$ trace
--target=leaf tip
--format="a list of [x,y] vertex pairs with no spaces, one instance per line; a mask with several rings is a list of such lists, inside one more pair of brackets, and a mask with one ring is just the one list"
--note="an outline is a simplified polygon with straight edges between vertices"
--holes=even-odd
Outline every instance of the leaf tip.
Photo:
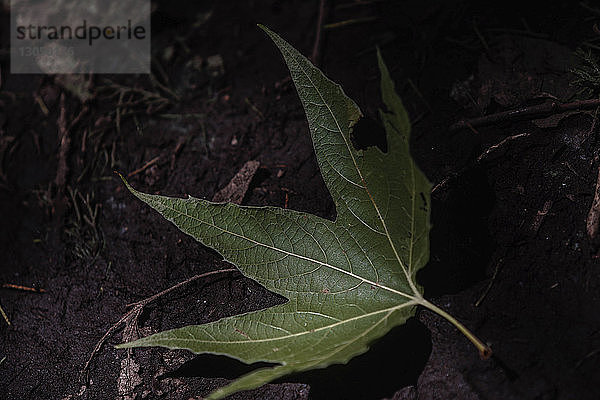
[[125,185],[129,188],[130,186],[123,174],[122,174],[118,171],[114,170],[113,172],[122,180]]
[[262,29],[277,46],[280,47],[279,43],[282,41],[285,42],[279,35],[270,29],[266,26],[262,24],[257,24],[258,27]]
[[381,49],[377,46],[376,48],[377,52],[377,56],[379,71],[380,69],[381,78],[381,82],[382,86],[385,82],[386,85],[390,85],[392,91],[396,90],[394,88],[395,86],[389,74],[389,71],[381,53]]
[[379,46],[376,46],[376,50],[377,56],[379,62],[383,61],[382,54],[381,56],[381,51]]
[[131,186],[127,180],[124,175],[117,171],[114,171],[114,173],[118,175],[121,179],[125,185],[128,190],[137,197],[139,197],[139,191],[138,191]]
[[115,350],[116,349],[127,349],[143,347],[147,347],[149,345],[144,340],[148,337],[143,337],[135,340],[131,340],[131,341],[118,344],[114,345]]
[[275,33],[269,29],[269,28],[264,25],[260,23],[258,23],[257,26],[270,36],[271,36]]
[[126,349],[134,347],[132,344],[134,342],[125,342],[127,343],[123,343],[115,345],[114,346],[115,349]]

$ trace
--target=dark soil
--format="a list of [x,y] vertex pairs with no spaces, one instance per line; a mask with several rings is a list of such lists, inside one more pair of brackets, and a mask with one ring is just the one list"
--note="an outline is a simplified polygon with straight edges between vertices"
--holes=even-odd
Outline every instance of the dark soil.
[[[157,87],[148,76],[96,76],[91,80],[89,109],[69,131],[70,146],[62,147],[58,129],[62,106],[68,124],[82,111],[82,99],[69,87],[73,77],[12,75],[8,71],[8,14],[4,9],[1,20],[0,165],[0,282],[44,289],[43,294],[0,288],[0,303],[12,324],[0,323],[0,399],[198,398],[252,367],[223,358],[154,348],[133,351],[133,367],[123,369],[128,352],[112,348],[124,338],[119,330],[93,359],[86,375],[81,372],[96,343],[126,311],[126,306],[200,273],[228,267],[215,252],[196,243],[129,194],[113,171],[131,174],[153,159],[153,164],[129,177],[134,187],[154,193],[210,198],[228,183],[248,159],[261,162],[243,204],[282,206],[334,219],[335,209],[317,168],[302,108],[277,49],[254,24],[263,22],[305,54],[312,53],[319,1],[231,1],[193,2],[158,1],[153,17],[153,74],[169,91]],[[569,70],[577,61],[571,56],[578,46],[598,46],[600,11],[575,2],[508,5],[504,3],[449,1],[441,5],[387,0],[357,4],[328,1],[326,23],[372,16],[375,20],[324,31],[319,64],[326,74],[341,84],[369,118],[376,119],[379,101],[375,46],[380,47],[413,120],[413,155],[432,183],[447,181],[432,194],[431,263],[418,275],[427,297],[451,312],[493,347],[495,357],[484,361],[466,339],[443,319],[425,310],[372,346],[370,351],[347,364],[289,377],[257,390],[235,394],[235,399],[600,399],[600,277],[597,250],[586,234],[586,217],[592,203],[598,169],[598,127],[593,110],[547,120],[527,119],[450,132],[449,126],[460,119],[533,105],[552,97],[567,102],[577,98]],[[285,301],[237,273],[202,279],[149,305],[140,317],[140,335],[267,307]],[[127,106],[119,105],[115,85],[156,92],[163,101],[128,93],[121,101],[140,100]],[[385,145],[369,129],[357,134],[356,143]],[[528,135],[507,142],[478,161],[480,155],[504,138],[523,133]],[[207,58],[220,54],[224,69],[208,67]],[[131,372],[130,380],[118,379],[123,370]]]

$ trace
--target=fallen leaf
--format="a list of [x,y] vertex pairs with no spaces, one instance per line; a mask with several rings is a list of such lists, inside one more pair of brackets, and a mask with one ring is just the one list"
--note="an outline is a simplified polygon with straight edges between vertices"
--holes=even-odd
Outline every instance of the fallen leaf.
[[410,121],[380,55],[381,89],[386,110],[379,112],[387,135],[387,154],[374,147],[358,151],[352,146],[350,136],[352,128],[362,115],[357,105],[303,56],[276,34],[263,27],[281,51],[290,71],[306,113],[319,167],[336,206],[337,218],[333,221],[306,213],[272,207],[252,207],[215,203],[191,197],[183,199],[141,193],[127,185],[134,195],[155,209],[184,232],[217,251],[229,262],[237,266],[243,274],[288,299],[286,303],[259,311],[222,319],[211,323],[166,331],[118,346],[122,348],[149,346],[162,346],[174,349],[187,349],[196,353],[224,354],[247,363],[263,361],[274,363],[274,367],[257,369],[209,395],[208,399],[219,399],[238,391],[255,388],[284,375],[346,362],[367,350],[369,344],[412,316],[418,305],[423,305],[448,319],[476,344],[483,355],[489,355],[490,350],[454,318],[423,298],[422,289],[416,283],[416,273],[427,263],[429,255],[430,184],[411,158],[409,152]]

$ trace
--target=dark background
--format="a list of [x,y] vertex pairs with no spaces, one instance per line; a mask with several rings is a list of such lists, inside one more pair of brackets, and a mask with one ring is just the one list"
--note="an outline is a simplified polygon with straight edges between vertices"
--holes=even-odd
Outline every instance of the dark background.
[[[126,311],[126,305],[167,288],[195,274],[227,267],[214,252],[194,242],[128,193],[113,171],[131,174],[130,183],[146,192],[207,198],[226,185],[248,159],[261,162],[243,204],[282,206],[333,218],[336,212],[317,169],[303,111],[280,55],[256,23],[266,24],[307,56],[313,51],[320,2],[319,1],[160,1],[152,4],[153,76],[72,76],[10,75],[8,68],[8,10],[2,10],[0,49],[0,282],[44,289],[44,294],[0,288],[0,303],[13,324],[0,323],[0,373],[0,399],[200,398],[248,368],[223,358],[162,349],[134,350],[132,364],[124,365],[128,352],[112,348],[124,338],[118,330],[91,362],[87,375],[81,372],[97,341]],[[350,20],[356,23],[323,28],[318,65],[356,101],[368,118],[376,119],[379,100],[375,46],[379,46],[413,121],[412,152],[419,165],[434,184],[444,182],[432,195],[431,261],[418,275],[427,297],[457,317],[494,348],[495,358],[482,361],[471,344],[447,322],[424,310],[348,364],[284,378],[281,382],[231,397],[239,399],[454,399],[598,399],[600,372],[599,264],[595,245],[586,235],[586,216],[591,207],[598,170],[598,131],[595,108],[584,112],[504,121],[487,126],[452,131],[448,128],[458,120],[554,101],[567,102],[582,99],[569,70],[579,65],[576,48],[600,52],[600,11],[591,2],[365,1],[326,1],[324,24]],[[283,300],[236,274],[200,280],[148,306],[139,319],[140,335],[275,305]],[[357,145],[378,144],[376,125],[356,133]],[[65,136],[60,129],[62,119],[69,128]],[[505,138],[526,133],[497,147]]]

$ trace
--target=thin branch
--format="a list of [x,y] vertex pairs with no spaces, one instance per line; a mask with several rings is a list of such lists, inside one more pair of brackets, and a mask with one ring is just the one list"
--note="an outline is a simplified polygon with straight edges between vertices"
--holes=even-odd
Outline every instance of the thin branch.
[[134,303],[128,304],[127,307],[136,307],[140,306],[143,307],[160,297],[165,295],[169,293],[198,279],[206,277],[211,275],[228,272],[234,272],[238,270],[234,268],[230,268],[228,269],[223,269],[209,272],[193,276],[184,281],[180,282],[177,284],[156,294],[145,299]]
[[474,165],[477,165],[487,158],[491,154],[504,146],[508,143],[512,141],[523,137],[527,137],[532,134],[527,132],[507,137],[498,143],[493,145],[489,147],[477,157],[477,159],[473,162],[459,170],[451,173],[445,177],[437,184],[432,188],[431,193],[432,194],[443,188],[447,185],[454,179],[460,176],[466,171]]
[[550,200],[546,200],[544,204],[542,209],[538,211],[537,212],[535,216],[531,225],[531,230],[535,235],[538,232],[545,218],[548,214],[552,207],[553,203],[554,202]]
[[4,283],[3,285],[2,283],[2,288],[9,289],[32,292],[39,293],[43,293],[47,291],[45,289],[30,287],[15,284],[9,283]]
[[11,326],[11,323],[7,315],[1,306],[0,307],[0,316],[1,314],[7,324],[10,326]]
[[140,301],[127,305],[127,307],[132,307],[129,311],[124,314],[116,323],[111,326],[97,343],[94,348],[90,356],[86,362],[81,372],[82,374],[87,371],[91,362],[95,356],[100,350],[108,338],[123,325],[128,326],[137,324],[137,320],[144,308],[146,306],[153,301],[175,290],[196,280],[215,274],[238,271],[234,268],[230,268],[207,272],[194,276],[171,287]]
[[521,108],[497,113],[471,119],[464,119],[450,126],[449,130],[452,132],[467,128],[489,125],[500,122],[512,121],[526,119],[533,119],[574,110],[583,110],[592,109],[600,106],[600,99],[590,99],[588,100],[582,100],[564,104],[554,101],[538,105]]
[[596,241],[599,235],[600,229],[600,167],[599,165],[597,175],[597,180],[594,192],[594,197],[589,211],[587,216],[586,223],[586,229],[588,236],[592,241]]
[[66,184],[67,176],[69,169],[67,161],[71,145],[71,141],[70,134],[73,129],[80,121],[84,115],[88,110],[88,106],[84,103],[78,115],[67,126],[65,93],[62,93],[60,99],[60,113],[57,122],[58,129],[59,149],[57,172],[56,173],[55,182],[58,188],[62,191]]
[[481,162],[483,160],[487,157],[493,152],[497,150],[509,142],[518,139],[522,137],[526,137],[530,135],[530,133],[526,132],[524,133],[523,133],[507,137],[498,143],[494,145],[491,146],[482,153],[477,159],[477,163]]
[[155,164],[160,160],[160,156],[157,156],[143,165],[143,166],[128,174],[127,177],[129,178],[145,170]]
[[488,284],[486,288],[482,294],[479,298],[474,304],[475,307],[479,307],[491,289],[495,281],[501,265],[503,261],[503,259],[499,259],[496,263],[495,269],[493,275]]
[[318,65],[321,44],[321,40],[324,18],[325,20],[325,4],[326,0],[320,0],[318,18],[316,30],[315,39],[312,52],[310,59],[314,65]]

